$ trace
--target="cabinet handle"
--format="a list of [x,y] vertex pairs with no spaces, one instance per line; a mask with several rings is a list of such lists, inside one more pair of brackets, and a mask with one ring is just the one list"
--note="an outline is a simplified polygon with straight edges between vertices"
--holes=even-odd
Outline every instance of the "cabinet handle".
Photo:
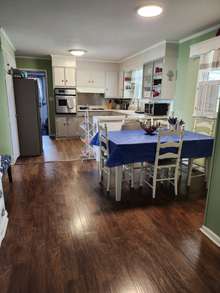
[[5,213],[5,209],[3,207],[1,214],[2,217],[4,217]]
[[0,189],[0,198],[2,198],[3,193]]
[[68,80],[65,81],[68,82]]
[[61,81],[64,82],[64,80]]

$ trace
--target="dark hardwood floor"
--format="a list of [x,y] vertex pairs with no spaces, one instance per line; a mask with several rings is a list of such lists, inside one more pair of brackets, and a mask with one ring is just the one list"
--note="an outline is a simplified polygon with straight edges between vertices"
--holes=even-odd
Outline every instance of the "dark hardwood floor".
[[147,293],[156,292],[171,293],[189,292],[196,293],[220,292],[220,250],[208,239],[199,230],[203,222],[205,203],[205,194],[204,185],[201,178],[196,178],[190,192],[181,187],[182,193],[176,200],[172,190],[167,186],[161,188],[156,201],[151,200],[151,191],[147,188],[130,190],[126,181],[123,185],[122,202],[116,203],[112,195],[108,195],[98,183],[96,166],[94,162],[68,161],[50,163],[15,165],[13,169],[13,184],[4,183],[8,196],[9,224],[6,236],[0,249],[0,293],[82,293],[86,292],[103,293],[111,292],[124,293],[142,292]]

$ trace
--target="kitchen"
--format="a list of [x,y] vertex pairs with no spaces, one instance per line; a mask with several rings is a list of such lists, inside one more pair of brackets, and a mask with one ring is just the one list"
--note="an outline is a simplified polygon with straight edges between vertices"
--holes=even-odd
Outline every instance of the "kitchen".
[[219,292],[220,234],[219,216],[220,116],[219,112],[220,90],[220,48],[219,1],[179,1],[163,0],[153,4],[147,1],[125,0],[104,2],[99,0],[77,2],[65,0],[61,2],[49,0],[9,2],[3,2],[0,12],[1,23],[0,34],[0,264],[0,292],[98,292]]

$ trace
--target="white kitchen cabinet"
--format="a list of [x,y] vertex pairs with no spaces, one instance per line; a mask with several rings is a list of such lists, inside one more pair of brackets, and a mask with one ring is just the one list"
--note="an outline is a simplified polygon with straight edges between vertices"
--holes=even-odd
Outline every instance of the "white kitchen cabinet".
[[68,132],[66,131],[68,130],[67,127],[68,129],[67,125],[67,121],[66,117],[56,117],[56,137],[67,137]]
[[54,87],[61,87],[65,86],[65,72],[64,67],[55,67],[54,66],[53,71]]
[[75,69],[76,68],[68,67],[53,67],[53,77],[54,87],[74,87],[76,86]]
[[65,83],[67,84],[64,84],[68,87],[76,86],[76,75],[75,68],[67,67],[65,67]]
[[90,92],[91,90],[94,92],[103,92],[104,94],[105,84],[105,72],[103,71],[93,71],[81,70],[77,70],[77,88],[79,92]]
[[56,117],[56,137],[58,138],[62,138],[75,137],[79,136],[79,122],[77,117],[76,116],[72,117],[68,117],[64,116],[66,117]]
[[108,98],[117,97],[118,95],[118,72],[106,72],[105,85],[105,97]]

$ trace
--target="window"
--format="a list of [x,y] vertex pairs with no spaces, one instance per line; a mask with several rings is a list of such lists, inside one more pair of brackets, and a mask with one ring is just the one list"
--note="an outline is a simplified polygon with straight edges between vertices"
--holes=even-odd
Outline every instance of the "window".
[[218,62],[213,62],[213,59],[217,54],[213,51],[200,58],[200,68],[198,78],[195,101],[194,110],[193,116],[202,117],[216,118],[218,113],[220,96],[220,67],[215,67],[218,66]]

